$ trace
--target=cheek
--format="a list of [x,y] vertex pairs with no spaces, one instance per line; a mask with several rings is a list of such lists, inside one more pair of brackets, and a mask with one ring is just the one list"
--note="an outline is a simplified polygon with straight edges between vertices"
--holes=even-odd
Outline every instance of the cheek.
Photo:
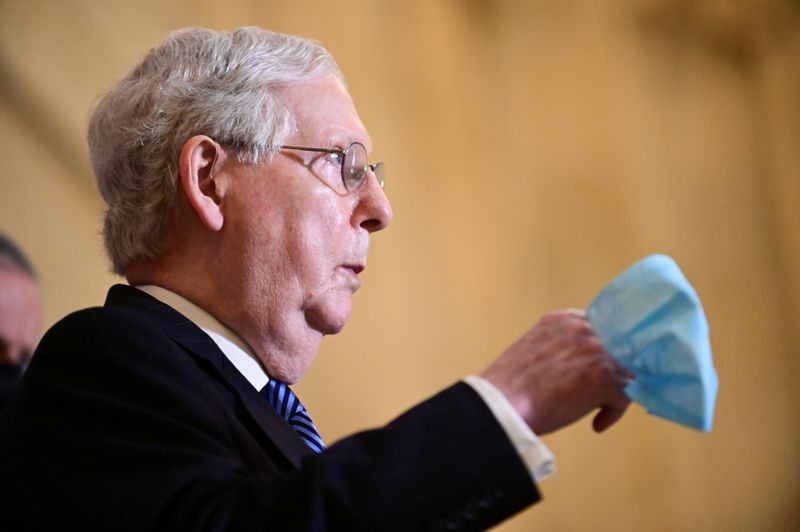
[[267,292],[273,304],[295,308],[299,304],[304,307],[312,299],[323,292],[334,277],[336,268],[346,258],[351,250],[354,232],[351,227],[352,198],[339,196],[325,186],[313,187],[314,181],[309,181],[307,186],[272,191],[263,198],[245,198],[247,202],[258,201],[260,206],[252,215],[239,220],[241,232],[247,235],[247,243],[240,257],[245,260],[254,280],[258,280],[262,292]]
[[292,231],[291,244],[286,248],[291,250],[293,264],[298,270],[314,276],[317,282],[324,283],[333,273],[336,267],[346,258],[350,247],[351,233],[349,222],[350,218],[342,207],[329,200],[321,203],[308,205],[307,209],[290,230]]

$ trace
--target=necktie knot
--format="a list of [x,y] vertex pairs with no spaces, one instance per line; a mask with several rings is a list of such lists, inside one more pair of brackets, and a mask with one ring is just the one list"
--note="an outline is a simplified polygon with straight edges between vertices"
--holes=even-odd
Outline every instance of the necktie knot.
[[326,448],[322,439],[305,408],[294,393],[285,382],[271,379],[260,392],[275,409],[291,426],[314,452],[319,453]]

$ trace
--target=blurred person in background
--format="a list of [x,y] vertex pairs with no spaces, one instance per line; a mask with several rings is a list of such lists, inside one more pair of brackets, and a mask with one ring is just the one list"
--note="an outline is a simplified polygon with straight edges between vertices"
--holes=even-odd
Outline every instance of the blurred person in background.
[[30,360],[40,335],[42,319],[42,302],[35,272],[30,262],[19,247],[7,236],[0,232],[0,411],[17,385]]

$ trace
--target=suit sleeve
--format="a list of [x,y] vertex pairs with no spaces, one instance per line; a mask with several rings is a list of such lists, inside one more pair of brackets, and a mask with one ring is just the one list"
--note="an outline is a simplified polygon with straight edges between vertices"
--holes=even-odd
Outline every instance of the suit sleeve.
[[383,428],[360,433],[332,445],[324,453],[307,457],[297,470],[275,460],[255,457],[235,436],[233,414],[209,398],[213,394],[176,346],[147,324],[97,312],[72,317],[46,334],[13,407],[4,415],[0,429],[16,436],[1,439],[2,473],[13,479],[16,488],[3,487],[3,499],[9,503],[3,517],[18,529],[151,530],[382,530],[484,530],[538,500],[538,493],[518,455],[485,404],[467,384],[459,383],[416,406]]

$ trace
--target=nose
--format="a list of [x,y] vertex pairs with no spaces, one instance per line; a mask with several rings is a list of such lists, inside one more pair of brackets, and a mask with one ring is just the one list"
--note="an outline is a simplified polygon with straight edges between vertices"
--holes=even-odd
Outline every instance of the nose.
[[393,218],[393,212],[389,201],[384,191],[381,187],[376,176],[371,172],[366,181],[359,191],[359,203],[356,208],[354,214],[355,218],[354,222],[359,226],[364,228],[370,233],[382,230],[390,224]]

